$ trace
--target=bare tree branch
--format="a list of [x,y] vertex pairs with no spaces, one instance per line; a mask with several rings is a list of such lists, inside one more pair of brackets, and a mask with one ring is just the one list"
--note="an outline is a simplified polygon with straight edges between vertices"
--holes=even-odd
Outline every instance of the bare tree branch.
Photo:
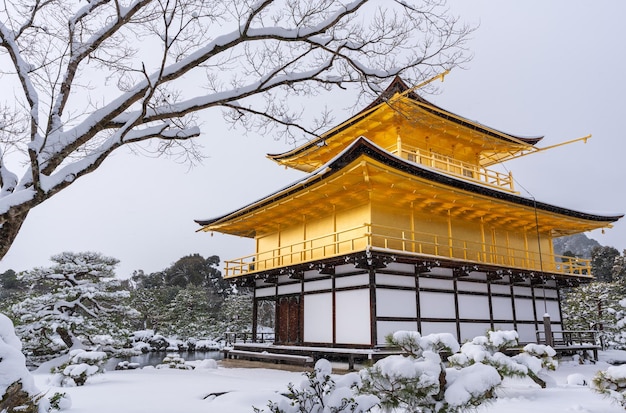
[[72,184],[75,180],[97,169],[110,153],[121,147],[157,141],[160,153],[177,153],[192,162],[201,156],[195,143],[202,133],[196,123],[199,112],[212,108],[224,108],[232,125],[294,139],[302,136],[311,138],[330,125],[331,116],[327,111],[314,118],[292,104],[294,98],[311,97],[332,90],[357,89],[361,95],[379,93],[384,82],[401,73],[410,84],[467,61],[463,43],[472,30],[448,14],[443,0],[236,0],[90,0],[86,3],[67,0],[18,0],[3,3],[0,13],[0,84],[3,90],[18,90],[13,100],[0,103],[0,179],[0,258],[7,252],[30,209]]

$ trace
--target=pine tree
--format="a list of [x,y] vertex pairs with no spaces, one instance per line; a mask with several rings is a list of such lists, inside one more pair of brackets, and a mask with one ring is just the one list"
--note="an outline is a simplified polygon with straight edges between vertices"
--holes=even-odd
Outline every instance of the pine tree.
[[24,352],[34,361],[49,358],[68,351],[73,345],[95,346],[104,342],[122,344],[128,335],[132,320],[138,315],[128,304],[129,292],[120,289],[120,281],[114,279],[114,268],[119,260],[93,252],[78,253],[65,252],[51,258],[55,265],[44,268],[36,268],[21,275],[20,280],[30,285],[30,296],[12,307],[12,313],[17,322],[16,330],[24,343]]

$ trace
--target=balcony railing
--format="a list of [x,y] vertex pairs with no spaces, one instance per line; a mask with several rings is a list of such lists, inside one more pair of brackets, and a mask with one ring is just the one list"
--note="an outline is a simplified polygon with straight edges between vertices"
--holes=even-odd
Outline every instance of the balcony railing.
[[[405,146],[403,144],[399,156],[410,161],[441,170],[447,173],[488,186],[506,190],[510,192],[517,193],[514,188],[514,181],[511,173],[505,174],[476,165],[460,161],[450,157],[422,150],[418,148]],[[398,149],[390,148],[391,153],[398,155]]]
[[591,267],[590,260],[535,252],[504,245],[475,242],[447,236],[406,230],[380,225],[364,224],[364,225],[343,230],[320,237],[272,249],[225,262],[225,277],[230,278],[306,262],[313,261],[365,250],[369,248],[383,251],[411,253],[422,256],[445,258],[471,263],[492,265],[520,270],[545,272],[582,277],[591,277]]

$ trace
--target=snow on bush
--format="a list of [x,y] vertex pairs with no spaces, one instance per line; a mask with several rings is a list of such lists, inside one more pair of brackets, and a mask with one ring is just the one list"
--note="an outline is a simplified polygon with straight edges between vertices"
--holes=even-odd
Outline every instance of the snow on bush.
[[194,366],[185,362],[183,358],[176,354],[167,354],[165,358],[163,359],[162,363],[156,366],[157,369],[163,369],[168,368],[175,369],[190,370],[194,368]]
[[[331,375],[330,363],[325,360],[318,361],[313,372],[305,373],[305,379],[298,385],[290,384],[284,398],[269,403],[265,409],[255,408],[255,412],[288,413],[367,412],[377,407],[385,411],[396,411],[442,413],[456,413],[474,408],[495,397],[495,390],[502,382],[503,377],[517,377],[536,376],[543,369],[556,365],[552,357],[556,354],[552,348],[538,345],[526,346],[521,356],[510,357],[502,352],[518,344],[518,334],[514,331],[488,332],[487,336],[479,336],[461,347],[451,334],[433,334],[422,336],[417,331],[399,331],[388,337],[389,344],[401,349],[404,354],[388,356],[376,362],[372,367],[334,379]],[[448,354],[446,361],[441,358]]]
[[88,378],[99,373],[104,373],[104,364],[109,356],[105,352],[95,351],[87,351],[79,349],[69,351],[69,361],[53,369],[54,374],[51,379],[52,384],[63,387],[67,387],[80,386],[84,385]]
[[35,413],[48,411],[48,403],[47,399],[43,399],[35,385],[33,377],[26,368],[25,357],[21,352],[22,344],[15,334],[13,324],[10,319],[3,314],[0,314],[0,412],[6,412],[10,413],[17,412]]
[[217,342],[213,340],[210,340],[204,339],[202,340],[198,340],[193,342],[194,347],[196,351],[218,350],[220,350],[224,347]]
[[360,376],[356,373],[350,373],[339,378],[337,383],[331,375],[331,363],[324,359],[320,359],[316,363],[313,372],[304,373],[305,377],[299,385],[289,384],[287,393],[277,401],[268,403],[267,407],[263,408],[253,407],[256,413],[268,412],[275,413],[339,413],[344,412],[365,413],[370,411],[378,405],[379,399],[371,394],[358,394],[361,383]]
[[543,345],[533,344],[526,345],[520,354],[510,357],[502,352],[518,344],[518,336],[515,330],[509,331],[489,331],[486,336],[479,336],[461,346],[460,352],[447,358],[452,366],[465,367],[478,363],[486,364],[495,368],[501,377],[523,377],[528,376],[541,386],[546,388],[546,381],[539,376],[543,369],[555,370],[557,363],[553,358],[557,353],[551,347]]
[[[361,371],[362,382],[361,391],[379,396],[382,409],[403,409],[410,411],[439,412],[455,412],[476,406],[488,399],[494,397],[493,391],[501,382],[501,376],[495,368],[479,361],[469,363],[470,357],[462,356],[467,365],[454,365],[446,367],[441,357],[442,354],[454,354],[463,349],[451,334],[433,334],[422,337],[417,331],[408,332],[402,331],[388,337],[389,344],[401,348],[405,355],[390,356],[378,361],[371,368]],[[483,361],[483,356],[474,351],[474,357]]]
[[626,365],[621,365],[617,366],[612,366],[604,371],[600,371],[593,377],[591,385],[592,390],[609,397],[626,409]]

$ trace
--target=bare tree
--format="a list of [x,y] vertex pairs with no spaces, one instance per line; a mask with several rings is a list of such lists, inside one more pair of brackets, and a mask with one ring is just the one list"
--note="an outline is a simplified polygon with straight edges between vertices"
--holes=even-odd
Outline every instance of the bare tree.
[[336,89],[356,88],[363,93],[376,93],[387,79],[399,74],[412,83],[465,61],[463,43],[471,29],[462,25],[447,10],[442,0],[88,0],[17,0],[0,4],[0,100],[0,133],[0,259],[6,254],[30,210],[96,168],[117,148],[153,142],[149,148],[161,154],[179,155],[192,162],[200,156],[195,138],[201,135],[197,113],[210,108],[223,108],[226,120],[249,129],[272,130],[275,136],[315,135],[328,125],[329,117],[309,118],[292,104],[293,97],[311,96]]

